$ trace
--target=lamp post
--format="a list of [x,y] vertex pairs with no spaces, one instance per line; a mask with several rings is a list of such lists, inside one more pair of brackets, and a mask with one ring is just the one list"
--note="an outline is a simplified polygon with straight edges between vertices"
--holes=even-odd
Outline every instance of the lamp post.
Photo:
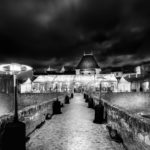
[[18,108],[17,93],[17,73],[18,75],[21,71],[21,67],[20,64],[10,64],[10,74],[14,75],[13,76],[13,81],[14,85],[13,83],[14,95],[14,104],[15,108],[14,113],[14,122],[18,122]]
[[25,150],[25,139],[26,135],[25,132],[26,128],[25,127],[25,123],[21,122],[19,122],[18,115],[18,109],[17,92],[17,76],[20,75],[22,74],[20,73],[25,73],[27,71],[32,70],[32,68],[28,66],[14,63],[10,64],[8,64],[0,65],[0,70],[8,74],[13,75],[13,80],[14,98],[14,115],[13,122],[7,123],[5,127],[4,132],[2,139],[2,150],[7,150],[11,148],[12,149],[20,150]]
[[18,122],[18,106],[17,93],[17,89],[18,91],[17,87],[17,83],[16,74],[13,75],[14,88],[13,86],[14,90],[14,104],[15,108],[14,115],[14,122]]
[[14,114],[14,122],[18,122],[18,105],[17,94],[18,90],[17,83],[17,75],[18,75],[22,72],[29,71],[31,69],[32,71],[32,68],[28,66],[26,66],[19,64],[14,63],[10,64],[10,71],[9,69],[10,74],[14,75],[13,76],[13,80],[14,86],[13,84],[14,92],[14,107],[15,105]]

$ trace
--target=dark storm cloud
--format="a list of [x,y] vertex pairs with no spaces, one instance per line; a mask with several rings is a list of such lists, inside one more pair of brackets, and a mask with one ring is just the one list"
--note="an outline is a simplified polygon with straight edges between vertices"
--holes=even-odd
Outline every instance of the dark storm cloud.
[[26,64],[36,66],[40,65],[44,66],[51,65],[57,66],[62,65],[76,65],[79,58],[83,53],[85,51],[89,52],[93,50],[97,58],[100,62],[101,66],[119,66],[131,63],[139,63],[143,61],[149,61],[150,51],[149,53],[150,31],[150,12],[149,8],[150,4],[148,0],[143,1],[141,0],[78,0],[22,0],[2,0],[0,4],[0,58],[2,63],[7,62],[15,61]]

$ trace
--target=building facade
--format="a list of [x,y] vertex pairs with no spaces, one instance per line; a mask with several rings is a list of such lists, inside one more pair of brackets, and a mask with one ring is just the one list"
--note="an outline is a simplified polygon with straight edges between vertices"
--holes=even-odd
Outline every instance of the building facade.
[[76,75],[80,75],[83,74],[81,75],[94,74],[100,74],[101,70],[95,58],[92,53],[88,54],[84,54],[81,59],[79,63],[76,68]]
[[56,92],[56,91],[60,92],[67,91],[82,92],[86,90],[95,91],[99,91],[100,89],[100,83],[101,85],[101,89],[105,91],[107,91],[107,90],[115,92],[117,87],[117,80],[114,74],[101,74],[101,69],[98,64],[93,54],[84,54],[75,69],[75,73],[73,74],[57,74],[41,75],[37,76],[37,78],[32,82],[33,92]]

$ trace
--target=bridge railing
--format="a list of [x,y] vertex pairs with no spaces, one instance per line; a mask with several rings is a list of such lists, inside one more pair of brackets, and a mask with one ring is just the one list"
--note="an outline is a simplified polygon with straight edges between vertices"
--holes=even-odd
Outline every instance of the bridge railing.
[[[52,116],[53,114],[52,106],[54,101],[55,101],[57,97],[56,95],[44,94],[26,94],[21,96],[26,97],[26,99],[32,100],[38,97],[39,95],[39,100],[41,97],[41,99],[40,103],[37,99],[38,103],[33,103],[35,104],[27,107],[22,106],[24,107],[18,111],[19,119],[19,120],[25,123],[26,125],[26,136],[28,136],[41,124],[45,122],[46,116],[48,114]],[[10,113],[0,116],[0,146],[1,144],[1,140],[3,133],[5,129],[6,124],[13,121],[14,116],[13,112],[10,112]],[[64,103],[64,100],[66,93],[62,93],[58,95],[59,100],[63,103]],[[45,98],[47,99],[43,100],[41,100]]]
[[[107,113],[107,124],[117,131],[121,136],[124,142],[124,143],[129,150],[133,150],[137,149],[142,150],[149,150],[150,148],[150,118],[145,118],[140,115],[132,113],[132,112],[122,107],[122,108],[115,104],[113,104],[109,101],[111,100],[104,99],[102,98],[100,101],[99,97],[99,96],[92,94],[95,104],[97,104],[101,101],[103,104]],[[123,94],[125,94],[124,92]]]

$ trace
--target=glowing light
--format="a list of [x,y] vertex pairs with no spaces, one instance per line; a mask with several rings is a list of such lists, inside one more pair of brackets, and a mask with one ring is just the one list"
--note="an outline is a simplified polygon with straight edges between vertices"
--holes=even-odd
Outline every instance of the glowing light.
[[21,72],[32,70],[32,67],[29,66],[16,63],[12,63],[10,64],[1,64],[0,67],[0,71],[11,74],[17,74]]
[[4,64],[0,65],[0,71],[1,71],[7,74],[11,74],[13,75],[14,89],[14,103],[15,107],[14,110],[15,108],[14,115],[14,121],[18,121],[18,109],[17,94],[17,86],[16,81],[17,75],[18,75],[23,72],[25,72],[31,70],[32,70],[32,68],[28,66],[15,63],[10,63],[12,64]]

